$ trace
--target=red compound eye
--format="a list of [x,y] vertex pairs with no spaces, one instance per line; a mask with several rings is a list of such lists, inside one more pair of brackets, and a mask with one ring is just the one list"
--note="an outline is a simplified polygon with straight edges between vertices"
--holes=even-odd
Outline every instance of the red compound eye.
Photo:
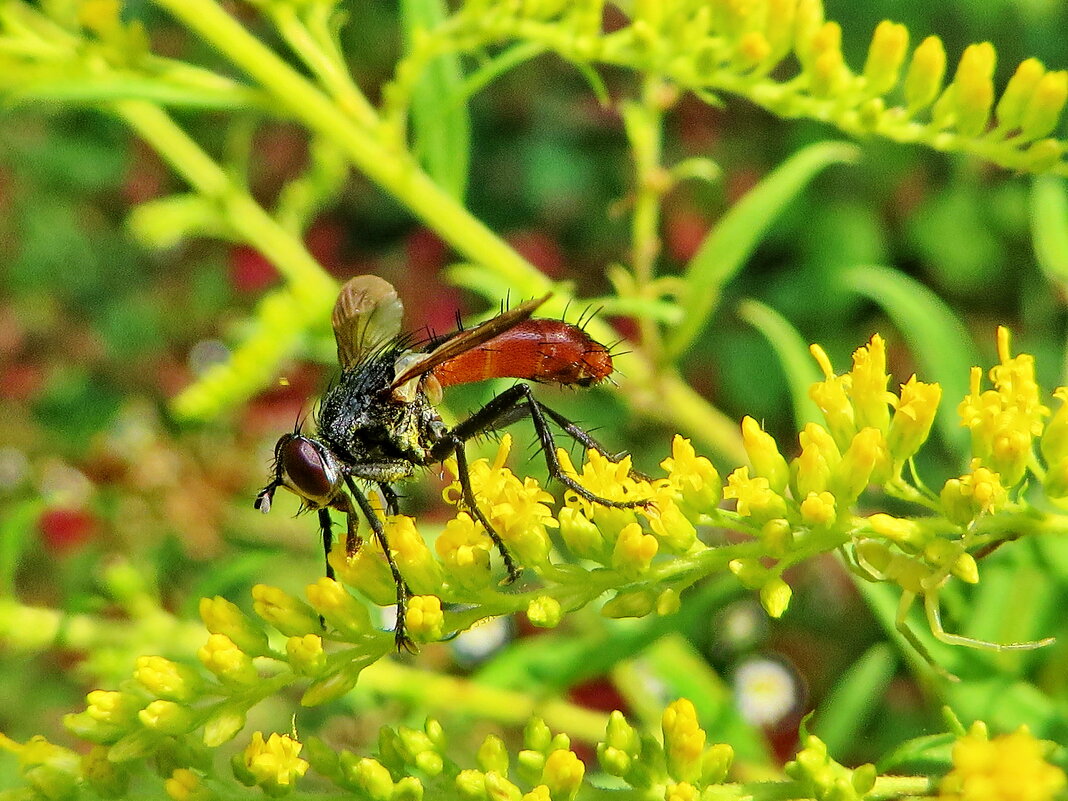
[[336,477],[335,472],[327,462],[325,456],[311,440],[299,435],[286,435],[280,439],[276,449],[280,475],[286,479],[287,486],[303,498],[321,504],[329,500],[334,493]]

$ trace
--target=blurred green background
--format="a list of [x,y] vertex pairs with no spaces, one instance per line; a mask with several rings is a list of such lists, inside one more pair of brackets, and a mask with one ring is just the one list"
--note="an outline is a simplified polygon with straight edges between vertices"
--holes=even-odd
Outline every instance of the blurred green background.
[[[263,518],[250,509],[276,439],[310,404],[334,371],[318,341],[287,366],[286,382],[212,423],[178,424],[168,413],[167,401],[226,352],[260,294],[279,279],[255,250],[216,241],[190,241],[163,253],[142,250],[124,227],[131,205],[183,188],[163,164],[116,121],[89,110],[5,107],[0,126],[0,588],[26,603],[125,619],[108,570],[125,563],[167,609],[190,618],[200,595],[221,594],[244,604],[250,585],[262,581],[297,589],[318,575],[320,557],[313,521],[278,514]],[[842,270],[860,264],[887,265],[923,283],[950,304],[990,364],[996,324],[1011,326],[1016,350],[1036,354],[1040,382],[1049,389],[1065,381],[1065,300],[1037,266],[1030,228],[1030,181],[973,161],[872,140],[857,166],[830,168],[788,209],[731,287],[708,334],[688,359],[687,379],[733,418],[754,415],[788,450],[796,441],[784,379],[765,340],[733,312],[739,300],[752,297],[776,309],[845,370],[850,352],[879,330],[890,340],[890,372],[902,383],[916,367],[900,336],[877,308],[843,286]],[[550,276],[575,281],[581,297],[608,293],[605,266],[626,259],[631,164],[617,111],[599,106],[582,77],[556,60],[542,58],[508,73],[475,98],[469,207]],[[763,729],[784,753],[792,747],[799,711],[821,707],[845,670],[868,652],[870,698],[853,728],[865,736],[839,742],[838,758],[854,763],[937,726],[937,698],[884,650],[869,652],[886,634],[841,568],[828,559],[798,571],[795,602],[785,620],[768,623],[746,593],[724,593],[706,614],[689,618],[685,635],[719,674],[731,677],[750,659],[767,657],[786,667],[792,700]],[[664,203],[664,273],[686,264],[711,224],[766,172],[806,143],[836,135],[817,123],[785,122],[729,97],[722,109],[685,96],[669,116],[667,160],[707,155],[723,167],[720,183],[682,185]],[[371,271],[394,282],[406,302],[408,327],[448,331],[457,311],[480,312],[480,303],[443,283],[438,272],[452,259],[447,246],[357,175],[307,234],[312,253],[338,278]],[[931,32],[943,37],[952,64],[967,43],[991,39],[999,50],[998,87],[1024,57],[1037,56],[1051,69],[1068,67],[1068,6],[1053,2],[828,2],[827,16],[842,23],[847,60],[860,65],[874,24],[886,16],[909,26],[914,44]],[[118,637],[107,659],[66,649],[0,648],[0,730],[20,739],[39,732],[63,741],[61,714],[79,707],[87,689],[117,682],[146,644]],[[586,393],[546,390],[544,400],[596,430],[611,447],[632,449],[641,468],[651,470],[667,455],[671,434],[653,420],[628,416],[624,400],[602,390]],[[400,38],[390,3],[354,3],[344,32],[358,82],[373,96],[394,65]],[[236,126],[254,133],[249,169],[256,195],[269,199],[307,163],[301,131],[268,119],[248,118]],[[1031,676],[1058,712],[1042,713],[1041,734],[1066,738],[1068,653],[1060,644],[1042,655],[1000,664],[998,676]],[[1031,565],[1068,564],[1063,546],[1049,541],[991,557],[990,576]],[[180,113],[177,118],[212,154],[225,154],[235,138],[224,115]],[[446,516],[434,475],[406,486],[405,509],[431,528]],[[210,61],[169,19],[131,3],[167,50]],[[595,677],[567,690],[578,700],[603,707],[627,702],[610,682]],[[491,389],[477,386],[450,391],[446,405],[455,418],[490,397]],[[945,478],[963,465],[959,451],[934,444],[926,466]],[[947,627],[958,631],[976,602],[950,599]],[[633,75],[605,71],[606,82],[615,97],[633,91]],[[1064,608],[1066,574],[1051,580],[1046,609]],[[992,671],[987,655],[964,654],[960,673]],[[466,673],[476,668],[446,663],[429,648],[431,664]],[[1046,616],[1042,635],[1064,631],[1063,620]],[[597,618],[568,621],[576,638]],[[1025,703],[1007,721],[1032,714]]]

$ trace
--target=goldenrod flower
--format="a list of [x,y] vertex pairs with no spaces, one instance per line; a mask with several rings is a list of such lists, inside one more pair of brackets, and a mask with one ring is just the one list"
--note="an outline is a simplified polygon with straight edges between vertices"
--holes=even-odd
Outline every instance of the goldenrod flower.
[[243,651],[253,656],[265,655],[270,650],[266,633],[234,604],[221,596],[210,598],[201,598],[199,605],[199,613],[208,631],[213,634],[221,634],[228,637]]
[[753,417],[745,416],[741,423],[743,443],[755,474],[767,478],[770,488],[780,494],[785,491],[789,477],[789,470],[786,462],[781,454],[773,437],[761,428],[759,423]]
[[834,440],[824,427],[815,423],[808,423],[799,435],[801,452],[791,463],[792,488],[794,496],[803,498],[814,492],[818,493],[827,489],[832,475],[841,460],[841,454]]
[[760,597],[761,603],[768,615],[773,618],[778,618],[782,616],[788,607],[792,595],[792,591],[788,584],[779,577],[775,576],[766,582],[760,589]]
[[946,67],[946,55],[943,43],[937,36],[928,36],[917,48],[913,54],[905,82],[905,93],[907,108],[912,112],[925,108],[933,102],[941,89]]
[[878,484],[890,478],[892,473],[891,462],[884,437],[881,431],[875,428],[867,427],[858,432],[853,438],[836,469],[829,489],[842,505],[854,502],[871,482]]
[[199,722],[191,709],[181,704],[172,701],[157,699],[149,703],[138,715],[140,721],[147,728],[166,735],[180,735],[189,732]]
[[659,464],[668,474],[668,482],[680,495],[680,503],[689,514],[707,514],[716,508],[722,497],[722,486],[720,476],[710,461],[702,456],[697,456],[690,440],[676,434],[672,441],[671,456]]
[[1034,377],[1034,357],[1029,354],[1011,356],[1009,331],[1004,327],[998,327],[998,348],[1000,363],[990,370],[990,377],[995,386],[993,390],[981,391],[982,371],[978,368],[972,368],[970,392],[958,407],[963,426],[970,429],[972,437],[972,452],[983,464],[999,474],[1004,487],[1014,487],[1024,476],[1031,453],[1032,438],[1042,434],[1043,418],[1049,415],[1049,409],[1040,402],[1039,389]]
[[306,604],[277,587],[258,583],[252,589],[253,607],[256,614],[287,636],[295,636],[317,632],[320,628],[317,614]]
[[396,588],[390,568],[382,551],[377,542],[367,541],[350,559],[341,547],[333,549],[328,559],[338,579],[347,585],[356,589],[376,605],[385,606],[395,603],[396,597]]
[[913,456],[927,439],[940,402],[942,391],[940,384],[919,382],[913,374],[906,383],[901,385],[900,399],[896,401],[896,408],[887,433],[887,448],[895,464],[900,464]]
[[1000,476],[988,468],[979,466],[978,460],[973,460],[971,473],[947,481],[939,495],[946,517],[953,522],[966,526],[980,514],[991,514],[1004,507],[1008,501],[1007,489],[1002,485]]
[[571,506],[562,507],[557,516],[560,527],[560,535],[569,549],[576,557],[595,560],[604,562],[606,556],[606,545],[605,540],[598,526],[585,515],[584,511],[577,507]]
[[237,686],[254,684],[259,681],[259,675],[250,657],[242,651],[225,635],[211,634],[205,645],[198,650],[198,657],[205,667],[225,682]]
[[315,676],[321,673],[326,664],[326,656],[323,646],[323,639],[314,633],[302,636],[290,637],[286,642],[286,652],[290,664],[298,674],[309,676]]
[[748,467],[740,467],[730,474],[723,494],[725,499],[737,499],[737,510],[740,515],[753,518],[756,522],[761,524],[771,519],[785,517],[787,509],[784,498],[772,490],[767,479],[761,476],[750,478]]
[[653,532],[672,553],[684,553],[693,546],[697,538],[697,531],[695,526],[686,516],[674,500],[674,490],[665,486],[658,489],[654,496],[654,503],[647,508],[640,510]]
[[680,698],[667,706],[662,717],[662,725],[665,752],[669,775],[678,780],[693,781],[700,775],[702,755],[704,751],[706,735],[697,722],[696,710],[692,702],[685,698]]
[[665,801],[698,801],[699,797],[699,793],[698,789],[688,782],[681,782],[677,783],[669,783],[666,788],[664,797]]
[[[341,631],[351,635],[357,635],[369,631],[372,627],[369,613],[367,607],[346,591],[342,585],[336,580],[323,576],[314,583],[306,586],[305,593],[313,609],[334,627]],[[305,637],[315,637],[315,634],[309,634]]]
[[808,393],[823,415],[831,434],[839,448],[848,447],[857,431],[854,409],[849,397],[849,393],[852,381],[852,375],[836,376],[826,353],[819,345],[812,344],[810,350],[824,374],[824,381],[812,384]]
[[900,75],[900,71],[908,49],[909,33],[905,26],[884,19],[875,29],[869,48],[863,72],[867,87],[867,92],[873,95],[881,95],[896,86]]
[[409,516],[398,515],[385,518],[383,525],[395,559],[402,574],[414,592],[427,594],[441,591],[442,573],[440,564],[435,560],[424,539],[415,526],[415,519]]
[[612,566],[628,577],[635,577],[646,571],[658,550],[659,544],[657,538],[644,532],[638,523],[631,523],[622,530],[616,541],[612,559]]
[[994,98],[993,76],[997,52],[989,41],[967,46],[959,62],[952,86],[954,91],[953,98],[956,108],[956,127],[964,136],[977,136],[986,128]]
[[836,518],[835,498],[830,492],[810,492],[800,503],[801,520],[807,525],[818,528],[825,528],[833,524]]
[[887,389],[889,379],[886,368],[885,340],[878,334],[873,334],[868,344],[857,349],[853,354],[853,367],[850,374],[849,394],[854,410],[854,421],[857,428],[871,427],[885,433],[890,422],[889,409],[895,398]]
[[440,640],[444,632],[444,618],[439,597],[431,595],[415,595],[408,600],[405,622],[408,633],[417,641],[425,642]]
[[1059,122],[1068,97],[1068,72],[1062,70],[1045,74],[1038,82],[1022,115],[1020,123],[1021,136],[1027,139],[1038,139],[1052,133]]
[[1029,58],[1020,63],[1001,95],[996,107],[997,124],[1002,133],[1006,133],[1018,127],[1024,111],[1030,101],[1039,82],[1047,72],[1041,62],[1035,58]]
[[267,791],[276,793],[292,786],[298,778],[304,775],[309,766],[308,762],[298,757],[302,747],[301,743],[287,735],[280,735],[273,732],[265,742],[262,732],[257,731],[253,734],[250,744],[243,753],[242,758],[244,767],[254,780],[255,784],[262,787]]
[[476,522],[467,512],[459,512],[455,517],[449,520],[435,542],[435,549],[445,566],[450,584],[458,585],[464,588],[476,590],[489,586],[492,582],[490,575],[490,552],[493,547],[492,541],[481,525]]
[[984,726],[977,722],[968,733],[955,742],[952,751],[953,769],[942,779],[938,800],[943,801],[1051,801],[1068,786],[1064,771],[1046,761],[1048,747],[1032,735],[1025,726],[1013,733],[989,738]]
[[[478,459],[469,465],[471,484],[480,507],[503,540],[524,565],[535,568],[546,563],[551,548],[546,528],[559,526],[548,504],[556,500],[532,478],[528,477],[521,482],[505,465],[511,446],[511,437],[506,434],[502,437],[496,456],[491,464],[487,459]],[[457,480],[442,493],[447,502],[457,504],[462,502],[461,489]],[[456,474],[455,462],[446,464]]]
[[178,701],[187,701],[196,696],[202,685],[200,678],[191,668],[176,663],[161,656],[142,656],[137,658],[134,677],[149,692],[160,698]]
[[547,786],[553,799],[572,799],[576,796],[584,778],[585,766],[573,751],[563,749],[553,750],[546,758],[541,779],[541,783]]

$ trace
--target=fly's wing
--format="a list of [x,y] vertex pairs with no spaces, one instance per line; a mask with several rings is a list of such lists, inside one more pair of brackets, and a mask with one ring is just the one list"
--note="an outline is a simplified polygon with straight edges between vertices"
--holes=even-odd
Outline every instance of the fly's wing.
[[403,314],[403,305],[394,287],[385,280],[373,275],[362,275],[351,278],[342,288],[334,307],[331,319],[337,345],[338,359],[343,369],[351,367],[382,343],[394,339],[400,333]]
[[472,328],[461,331],[427,353],[405,365],[403,369],[394,380],[390,388],[397,389],[414,378],[424,375],[439,366],[481,345],[518,325],[531,317],[534,311],[552,295],[547,295],[527,301],[492,318]]

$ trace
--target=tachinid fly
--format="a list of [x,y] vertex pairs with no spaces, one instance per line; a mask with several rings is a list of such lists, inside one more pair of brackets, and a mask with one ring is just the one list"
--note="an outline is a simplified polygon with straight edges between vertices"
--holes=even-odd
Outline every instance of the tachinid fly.
[[523,303],[480,324],[412,348],[412,338],[401,333],[403,306],[394,288],[382,278],[366,275],[353,278],[342,287],[331,317],[342,375],[322,399],[316,420],[318,435],[313,438],[298,432],[284,434],[275,445],[273,476],[256,498],[255,507],[268,513],[276,488],[283,487],[298,495],[305,508],[317,510],[327,562],[326,575],[333,578],[329,557],[333,543],[330,508],[347,514],[346,552],[351,557],[361,545],[356,516],[357,506],[367,519],[391,570],[396,585],[398,610],[395,637],[398,649],[412,647],[403,627],[409,589],[392,556],[382,522],[358,482],[377,486],[383,495],[387,514],[398,514],[398,497],[391,484],[411,476],[415,469],[455,456],[463,507],[480,522],[502,556],[511,582],[520,572],[506,546],[476,502],[469,475],[465,442],[529,416],[537,434],[551,476],[585,499],[605,506],[626,508],[644,505],[644,501],[618,502],[595,495],[561,470],[549,420],[580,444],[618,461],[584,430],[537,400],[524,380],[502,392],[457,426],[447,428],[435,409],[443,387],[501,377],[587,387],[608,377],[613,370],[609,350],[589,337],[580,327],[557,320],[530,318],[549,295]]

